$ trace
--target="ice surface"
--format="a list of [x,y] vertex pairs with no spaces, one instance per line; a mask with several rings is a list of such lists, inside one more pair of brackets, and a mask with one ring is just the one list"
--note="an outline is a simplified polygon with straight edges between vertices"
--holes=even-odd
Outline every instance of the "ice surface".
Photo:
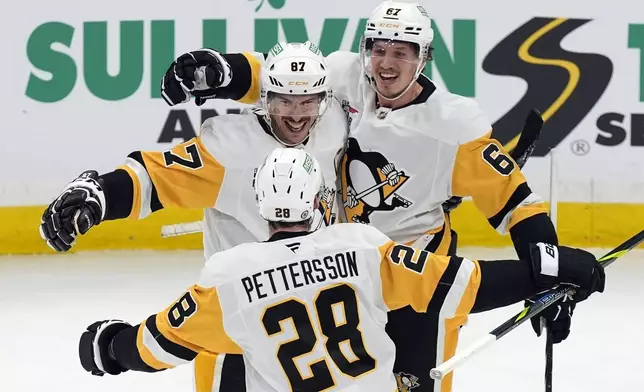
[[[89,391],[93,392],[192,391],[192,367],[187,366],[155,374],[129,372],[120,376],[94,377],[84,372],[78,360],[77,343],[81,332],[93,321],[110,318],[120,318],[135,324],[169,304],[196,280],[203,264],[202,252],[117,252],[46,256],[0,257],[0,390],[11,392],[50,392]],[[638,250],[622,258],[608,269],[606,293],[594,296],[578,306],[574,316],[571,336],[554,350],[554,390],[571,392],[644,391],[644,378],[640,377],[644,363],[644,251]],[[453,391],[509,391],[535,392],[544,390],[543,379],[545,338],[537,339],[527,322],[458,369],[455,374]],[[520,310],[521,306],[514,305],[483,314],[473,315],[461,335],[460,346],[472,342]],[[513,249],[462,248],[462,256],[483,259],[513,258]],[[603,250],[592,250],[597,255],[603,254]]]

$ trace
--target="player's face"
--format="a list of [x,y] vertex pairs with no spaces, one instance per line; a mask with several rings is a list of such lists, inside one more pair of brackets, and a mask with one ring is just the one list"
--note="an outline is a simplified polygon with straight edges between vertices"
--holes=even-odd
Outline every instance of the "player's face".
[[417,54],[416,48],[414,44],[407,42],[380,40],[374,40],[372,48],[370,52],[372,73],[379,93],[386,97],[394,97],[398,95],[409,86],[413,79],[420,60]]
[[274,94],[269,99],[268,106],[273,125],[273,130],[278,138],[283,142],[290,144],[299,144],[308,136],[314,123],[318,116],[321,99],[321,95],[317,94],[300,95]]

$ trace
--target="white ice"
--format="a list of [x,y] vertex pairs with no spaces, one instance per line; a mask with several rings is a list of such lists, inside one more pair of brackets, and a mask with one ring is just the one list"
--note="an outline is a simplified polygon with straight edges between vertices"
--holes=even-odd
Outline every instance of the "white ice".
[[[81,391],[104,392],[139,392],[143,390],[162,392],[192,391],[192,367],[187,366],[155,374],[129,372],[119,376],[94,377],[84,372],[77,357],[77,343],[81,332],[93,321],[109,318],[121,318],[135,324],[170,303],[195,281],[203,263],[201,252],[117,252],[46,256],[0,257],[0,392],[59,392]],[[606,293],[595,295],[577,307],[570,338],[554,348],[554,390],[571,392],[644,391],[644,378],[638,373],[644,370],[644,251],[639,249],[620,259],[607,270]],[[537,339],[527,322],[463,366],[455,372],[454,391],[515,391],[532,392],[543,391],[544,350],[545,338]],[[472,316],[461,335],[460,346],[474,341],[520,310],[520,305]],[[482,259],[513,258],[513,249],[463,248],[461,255]],[[592,250],[598,256],[603,250]]]

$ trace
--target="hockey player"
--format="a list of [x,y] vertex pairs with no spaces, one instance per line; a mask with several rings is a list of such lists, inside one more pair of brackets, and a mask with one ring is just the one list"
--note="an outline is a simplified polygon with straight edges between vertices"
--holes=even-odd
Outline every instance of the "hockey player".
[[153,372],[188,363],[202,350],[244,354],[249,392],[282,391],[314,392],[323,391],[396,391],[398,386],[393,371],[395,346],[385,331],[386,313],[407,306],[418,312],[436,312],[461,320],[473,310],[490,309],[519,300],[560,283],[577,286],[576,302],[583,300],[596,291],[603,292],[605,279],[603,268],[589,252],[541,243],[531,246],[526,260],[472,261],[454,256],[440,256],[393,241],[370,225],[336,224],[311,233],[311,216],[323,196],[324,180],[320,164],[304,150],[279,148],[271,153],[257,171],[254,183],[260,215],[269,222],[270,236],[269,241],[243,244],[213,255],[206,264],[198,281],[166,309],[134,326],[119,320],[96,321],[80,337],[79,352],[82,368],[95,375],[118,374],[130,370]]
[[[556,245],[558,240],[543,200],[531,190],[516,164],[497,141],[491,138],[492,125],[474,100],[453,94],[438,87],[421,72],[432,56],[433,32],[428,14],[421,5],[402,1],[386,1],[377,7],[367,22],[359,54],[339,51],[327,56],[335,96],[341,103],[350,127],[346,153],[341,164],[341,191],[346,221],[371,224],[394,240],[443,255],[455,253],[456,242],[441,205],[452,196],[471,196],[475,205],[500,234],[510,234],[519,258],[527,259],[530,243],[544,242]],[[214,58],[202,49],[179,57],[169,69],[162,82],[162,95],[170,105],[189,101],[190,95],[197,96],[197,105],[212,97],[252,101],[259,98],[251,90],[261,75],[255,71],[262,58],[230,53]],[[387,329],[397,346],[396,372],[409,374],[418,378],[418,391],[451,390],[451,376],[446,377],[437,390],[429,376],[430,369],[452,356],[455,350],[460,323],[436,313],[417,314],[409,307],[390,313]],[[566,337],[570,326],[571,304],[561,304],[562,311],[552,313],[548,319],[556,343]],[[217,81],[231,77],[234,82],[221,88]],[[429,347],[443,347],[437,352]]]
[[[428,15],[422,6],[413,3],[388,1],[381,4],[368,20],[359,55],[347,52],[333,52],[327,59],[333,76],[334,90],[346,113],[350,128],[348,147],[341,169],[343,203],[348,221],[372,224],[394,239],[443,254],[455,252],[455,244],[447,218],[438,207],[452,196],[472,196],[474,203],[500,234],[510,233],[518,255],[526,257],[529,242],[542,241],[557,244],[557,237],[541,198],[533,193],[514,162],[496,140],[490,138],[491,124],[474,101],[442,90],[421,73],[431,56],[433,33]],[[248,87],[256,83],[259,74],[253,71],[255,58],[248,62],[240,61],[250,57],[237,54],[222,55],[224,62],[214,61],[202,51],[195,51],[182,56],[171,66],[162,83],[163,96],[170,105],[188,101],[191,94],[197,97],[197,105],[212,97],[250,100],[257,99]],[[389,328],[401,354],[399,359],[419,374],[427,375],[432,365],[419,359],[418,340],[409,336],[424,335],[431,341],[446,338],[431,334],[409,333],[409,325],[418,325],[419,331],[426,330],[422,323],[409,320],[422,317],[414,314],[398,317],[408,309],[390,314]],[[569,334],[571,305],[561,304],[561,311],[551,314],[549,328],[554,331],[554,341],[558,342]],[[228,74],[231,69],[240,81],[234,86],[218,87],[219,74]],[[457,340],[449,336],[445,352],[429,360],[441,362],[453,353]],[[456,333],[459,327],[450,323],[445,330],[447,336]],[[210,77],[202,78],[189,71],[196,67]],[[430,384],[427,390],[433,389],[433,380],[421,376]],[[538,319],[532,325],[538,330]],[[443,384],[451,383],[449,377]]]
[[[304,149],[317,158],[328,181],[316,210],[306,212],[314,214],[314,227],[331,224],[336,217],[336,165],[346,141],[347,129],[342,109],[332,97],[328,68],[323,57],[315,46],[308,42],[304,44],[276,45],[262,69],[261,109],[245,115],[226,115],[210,118],[203,123],[199,136],[164,152],[132,152],[124,165],[112,172],[98,176],[95,171],[86,172],[70,183],[44,213],[40,230],[49,245],[57,251],[68,251],[77,237],[103,221],[126,218],[141,219],[165,207],[204,208],[204,251],[206,259],[215,253],[242,243],[267,240],[269,232],[265,222],[256,212],[254,191],[251,186],[252,172],[274,147],[285,145]],[[225,369],[243,385],[244,376],[241,356],[209,356],[204,354],[195,362],[198,388],[210,390],[213,368]],[[217,382],[225,386],[229,381],[227,376],[217,375]],[[221,83],[238,83],[226,78]]]
[[[128,218],[141,219],[156,211],[166,207],[205,208],[205,221],[204,250],[206,258],[219,251],[241,243],[268,239],[268,232],[263,221],[254,211],[254,194],[248,181],[248,174],[276,146],[296,146],[311,152],[320,161],[325,174],[330,180],[320,207],[316,212],[316,226],[333,223],[336,214],[334,205],[336,162],[341,155],[346,139],[347,131],[342,110],[332,98],[328,68],[317,47],[309,43],[277,44],[261,70],[265,74],[261,88],[261,108],[242,115],[224,115],[210,118],[202,124],[199,136],[163,152],[134,152],[129,155],[125,164],[113,172],[97,176],[96,172],[90,171],[71,182],[43,214],[40,231],[49,246],[58,251],[68,251],[79,234],[84,234],[92,227],[105,220]],[[297,64],[299,69],[292,69],[292,64]]]

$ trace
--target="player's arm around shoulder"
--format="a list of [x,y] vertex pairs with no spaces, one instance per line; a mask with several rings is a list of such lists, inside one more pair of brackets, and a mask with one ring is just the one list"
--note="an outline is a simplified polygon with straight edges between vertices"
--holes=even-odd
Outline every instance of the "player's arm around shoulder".
[[358,84],[364,77],[360,61],[359,54],[347,51],[335,51],[326,56],[326,61],[330,71],[331,84],[336,97],[342,97],[348,94],[349,91],[356,89]]

